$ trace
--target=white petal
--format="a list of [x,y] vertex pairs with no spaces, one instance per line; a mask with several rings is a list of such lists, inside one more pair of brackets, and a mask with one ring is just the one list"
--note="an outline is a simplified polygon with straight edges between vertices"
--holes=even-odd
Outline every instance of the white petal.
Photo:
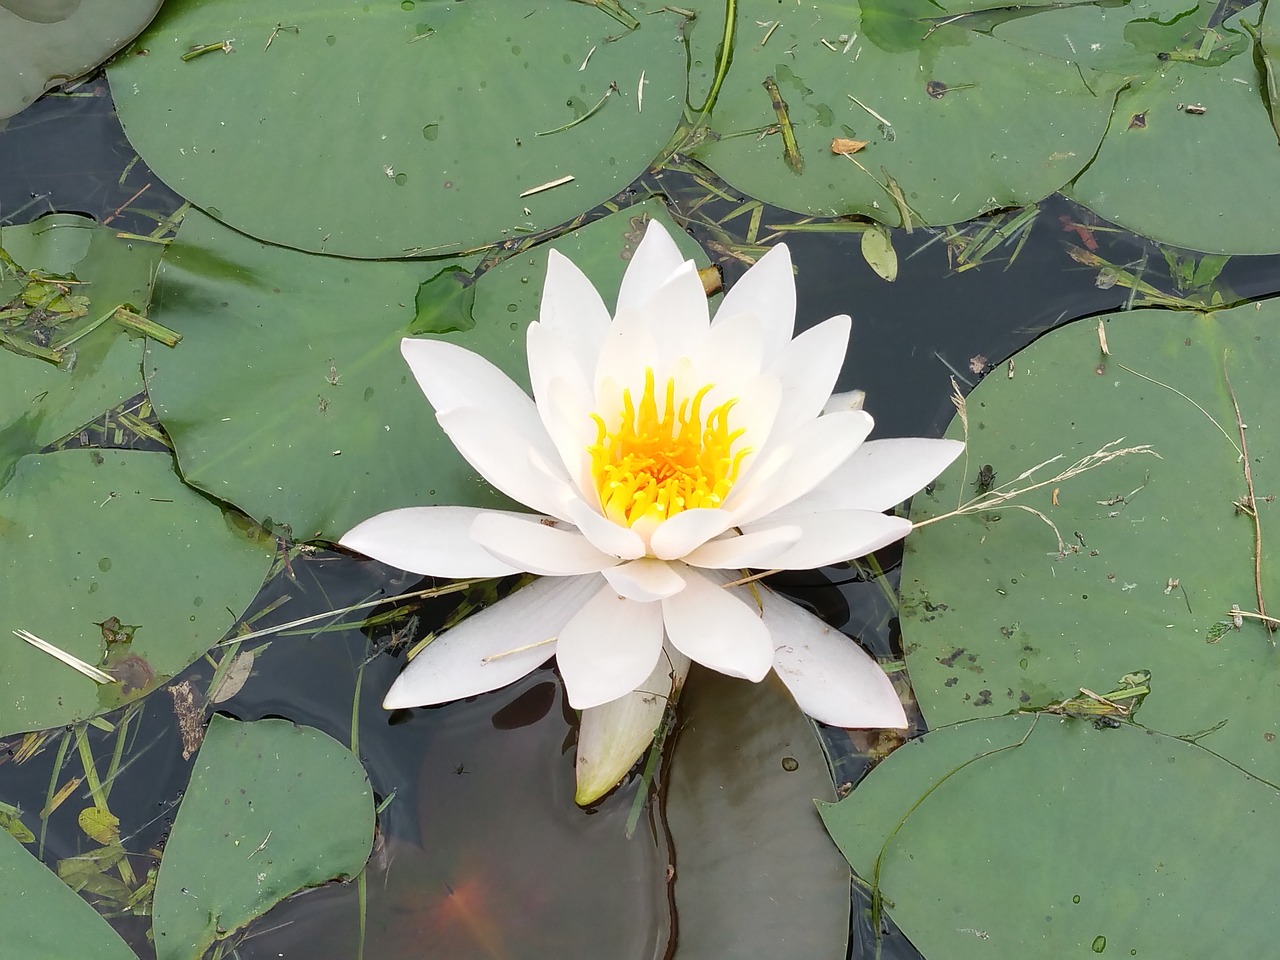
[[609,429],[615,429],[623,407],[622,394],[624,390],[631,390],[634,401],[638,403],[645,381],[646,371],[658,364],[659,350],[657,342],[645,323],[635,313],[623,312],[608,334],[598,356],[593,383],[594,410],[604,421]]
[[829,414],[808,422],[792,432],[780,446],[776,447],[771,443],[767,457],[756,463],[746,477],[735,486],[726,499],[725,508],[733,513],[735,525],[742,525],[769,514],[808,492],[832,474],[859,446],[873,427],[873,419],[863,411],[848,411]]
[[683,263],[654,293],[644,305],[642,312],[660,348],[659,362],[664,370],[680,351],[680,346],[707,334],[710,321],[706,294],[695,263],[690,260]]
[[764,568],[774,568],[773,558],[780,556],[800,540],[803,529],[799,526],[776,525],[766,529],[758,530],[743,534],[732,534],[705,543],[682,558],[685,563],[698,567],[719,569]]
[[[781,382],[775,377],[765,373],[751,379],[742,385],[742,391],[738,396],[738,401],[730,411],[730,426],[734,429],[742,428],[746,431],[733,447],[737,450],[748,448],[753,451],[743,462],[744,475],[749,471],[751,462],[759,451],[768,449],[769,439],[774,432],[775,420],[781,400]],[[714,400],[721,399],[713,394]]]
[[551,483],[542,471],[529,468],[534,453],[542,463],[559,463],[560,459],[540,421],[526,432],[497,413],[477,408],[457,408],[436,417],[459,452],[484,479],[511,498],[539,512],[566,519],[562,486],[568,484],[567,477]]
[[584,710],[581,717],[576,760],[577,785],[575,799],[579,805],[590,805],[614,788],[650,746],[671,697],[678,693],[686,678],[690,661],[667,645],[651,674],[638,689],[606,704]]
[[583,375],[589,377],[594,369],[595,359],[610,326],[610,315],[596,288],[575,264],[554,249],[548,255],[547,272],[540,309],[540,322],[563,338],[573,351]]
[[617,592],[628,599],[643,602],[650,602],[671,596],[685,588],[685,579],[666,561],[645,557],[601,571],[606,579]]
[[885,727],[902,729],[907,726],[904,710],[891,682],[879,665],[854,642],[803,609],[765,588],[759,590],[765,621],[776,646],[774,667],[804,713],[822,722],[841,727]]
[[569,391],[583,400],[584,418],[591,396],[589,382],[595,368],[595,353],[591,358],[591,366],[585,369],[580,366],[569,338],[538,322],[530,323],[526,331],[526,346],[531,383],[535,400],[540,408],[548,399],[548,389],[552,380],[562,380]]
[[574,709],[585,709],[606,703],[638,688],[653,670],[663,644],[662,612],[659,603],[639,603],[621,598],[607,583],[583,606],[560,632],[556,655],[570,704]]
[[649,547],[654,556],[666,560],[681,558],[695,548],[728,529],[733,524],[733,515],[725,510],[700,508],[682,511],[660,523],[649,537]]
[[892,438],[865,442],[822,483],[807,494],[774,513],[771,519],[788,517],[795,514],[842,509],[858,509],[882,511],[906,500],[935,478],[963,452],[963,443],[954,440],[918,438]]
[[596,425],[589,415],[592,404],[589,392],[579,392],[579,385],[571,383],[562,378],[553,378],[546,388],[547,399],[539,401],[538,409],[547,432],[559,456],[559,460],[578,495],[593,506],[598,506],[598,495],[591,472],[591,459],[587,448],[596,442],[598,434]]
[[790,342],[768,371],[778,377],[782,386],[782,397],[776,420],[777,429],[786,432],[818,416],[830,397],[846,355],[852,320],[847,316],[837,316],[829,319],[804,332]]
[[663,619],[671,644],[693,660],[722,673],[758,682],[767,674],[773,662],[773,642],[758,611],[733,593],[690,568],[686,576],[685,589],[661,602]]
[[413,659],[392,685],[382,704],[387,710],[449,702],[492,690],[518,680],[551,657],[556,649],[554,639],[567,621],[582,607],[601,580],[596,576],[573,578],[550,578],[538,580],[465,620],[436,638]]
[[[795,544],[762,564],[748,564],[752,566],[767,566],[772,569],[805,570],[863,556],[905,537],[911,530],[911,522],[907,518],[890,516],[878,512],[859,510],[839,510],[804,515],[790,514],[781,529],[800,530],[801,534]],[[761,532],[768,530],[776,520],[776,515],[770,515],[762,524]],[[757,532],[757,527],[746,527],[743,532],[750,536]]]
[[715,384],[723,394],[730,396],[746,393],[742,386],[744,382],[759,375],[766,363],[763,346],[760,322],[754,313],[740,313],[729,317],[710,329],[704,337],[694,343],[689,351],[691,365],[690,388],[695,391],[706,383]]
[[664,227],[657,219],[650,219],[643,238],[637,247],[628,265],[619,290],[616,313],[626,308],[639,310],[668,278],[684,263],[686,259]]
[[558,529],[555,520],[507,513],[481,512],[471,526],[471,537],[494,556],[518,569],[546,576],[569,576],[597,572],[618,563],[618,559],[598,550],[576,529]]
[[501,370],[484,358],[453,343],[441,340],[404,338],[401,342],[401,351],[421,389],[438,415],[462,407],[470,407],[498,411],[522,425],[536,420],[536,411],[530,397]]
[[632,560],[645,556],[646,546],[642,538],[629,528],[621,526],[600,515],[592,506],[580,500],[568,503],[567,508],[571,520],[584,536],[601,551],[624,560]]
[[841,411],[852,410],[862,410],[865,406],[865,391],[858,389],[838,393],[833,393],[824,405],[822,410],[823,414]]
[[763,348],[763,355],[767,358],[777,356],[792,338],[796,308],[795,284],[789,250],[785,244],[779,244],[770,250],[731,287],[719,307],[713,325],[717,325],[735,314],[752,313],[760,320]]
[[482,511],[474,508],[451,506],[427,506],[396,509],[378,514],[358,524],[339,539],[341,545],[388,564],[420,575],[459,578],[502,576],[517,572],[521,569],[494,558],[470,537],[471,524]]

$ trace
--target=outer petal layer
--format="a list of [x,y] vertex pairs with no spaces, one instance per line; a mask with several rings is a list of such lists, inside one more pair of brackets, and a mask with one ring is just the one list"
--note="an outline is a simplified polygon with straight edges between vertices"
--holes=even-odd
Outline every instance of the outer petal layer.
[[[426,576],[461,578],[502,576],[518,572],[519,568],[496,558],[471,539],[470,527],[480,513],[495,512],[455,506],[428,506],[397,509],[378,514],[360,523],[341,537],[340,545],[401,569]],[[512,517],[524,516],[512,513]]]
[[819,415],[830,398],[846,355],[851,328],[851,318],[841,315],[829,319],[805,331],[788,344],[769,368],[769,372],[777,376],[782,383],[782,398],[775,422],[778,430],[784,433]]
[[574,352],[583,378],[589,379],[594,370],[595,357],[608,331],[610,320],[608,311],[595,287],[577,266],[554,249],[548,254],[548,265],[539,318],[541,323],[564,338]]
[[484,479],[507,496],[538,511],[567,520],[563,494],[568,480],[549,478],[542,470],[531,468],[534,461],[544,464],[559,463],[559,457],[540,421],[527,432],[522,432],[499,414],[485,409],[469,407],[455,409],[436,417],[459,452]]
[[554,520],[510,513],[485,512],[476,517],[471,528],[472,538],[494,556],[518,569],[547,576],[564,576],[593,573],[618,563],[618,559],[599,551],[577,529],[558,529]]
[[582,606],[560,632],[556,655],[570,704],[575,709],[585,709],[606,703],[638,688],[652,672],[663,645],[662,612],[658,603],[639,603],[620,597],[607,583]]
[[653,558],[645,557],[604,570],[603,575],[619,594],[630,600],[649,602],[664,599],[677,593],[685,587],[685,579],[673,568],[682,565],[669,563]]
[[785,244],[779,244],[770,250],[737,281],[725,296],[717,312],[713,326],[738,313],[752,313],[760,320],[764,358],[777,356],[792,338],[796,308],[795,284],[789,251]]
[[606,704],[584,710],[581,717],[576,759],[577,785],[575,799],[580,806],[593,803],[615,787],[649,747],[669,701],[682,687],[690,665],[689,659],[667,645],[651,674],[638,689]]
[[[793,570],[810,569],[863,556],[903,538],[910,532],[912,525],[908,519],[865,510],[842,510],[804,515],[790,515],[780,529],[787,530],[798,526],[801,532],[796,544],[767,561],[769,568]],[[760,527],[766,530],[772,528],[772,516],[761,522]],[[744,528],[749,535],[758,531],[756,527]]]
[[634,252],[625,272],[618,295],[616,313],[628,309],[640,309],[666,280],[686,261],[674,241],[660,222],[656,220],[650,220],[644,236]]
[[423,392],[438,414],[462,407],[474,407],[497,411],[515,420],[521,428],[538,419],[533,402],[527,394],[491,362],[471,351],[445,340],[404,338],[401,342],[401,351]]
[[809,493],[777,511],[776,516],[836,509],[856,509],[883,511],[906,500],[934,479],[963,452],[963,444],[955,439],[893,438],[870,441],[863,444],[823,482]]
[[722,673],[758,682],[767,674],[773,659],[772,645],[768,631],[758,612],[729,591],[697,571],[688,569],[684,590],[662,601],[662,615],[671,644],[693,660]]
[[408,666],[395,681],[383,701],[384,708],[391,709],[444,703],[496,689],[525,676],[556,652],[555,639],[566,623],[583,605],[600,582],[599,577],[540,579],[467,619],[434,640]]
[[759,589],[764,619],[776,645],[774,667],[802,710],[814,719],[836,726],[850,728],[905,728],[907,724],[905,713],[891,682],[879,665],[851,640],[800,607],[766,589]]
[[828,414],[811,421],[791,433],[754,463],[749,474],[729,493],[724,507],[733,513],[735,524],[742,525],[770,514],[814,489],[852,455],[872,429],[874,423],[870,415],[858,410]]

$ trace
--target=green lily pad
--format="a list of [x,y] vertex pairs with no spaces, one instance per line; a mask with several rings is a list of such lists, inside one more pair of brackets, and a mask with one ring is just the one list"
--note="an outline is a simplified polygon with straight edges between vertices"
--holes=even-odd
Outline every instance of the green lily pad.
[[[216,643],[257,592],[272,556],[273,544],[265,544],[232,527],[220,509],[183,485],[174,474],[171,458],[163,454],[113,450],[70,450],[47,455],[29,455],[19,460],[0,498],[0,644],[5,644],[0,677],[0,736],[63,725],[103,713],[153,690]],[[22,629],[114,675],[118,681],[102,686],[11,635]]]
[[1041,716],[1018,716],[977,721],[939,729],[895,752],[844,801],[821,808],[829,831],[860,875],[871,879],[883,848],[880,881],[890,914],[924,956],[944,960],[1011,960],[1034,956],[1198,957],[1219,953],[1225,930],[1242,956],[1267,956],[1274,947],[1274,927],[1267,912],[1258,910],[1255,892],[1280,878],[1280,840],[1269,825],[1280,810],[1279,792],[1202,747],[1134,725],[1096,731],[1088,722]]
[[[511,505],[476,477],[440,429],[399,351],[402,336],[439,334],[485,356],[527,389],[524,328],[537,314],[546,267],[546,247],[521,254],[485,273],[473,286],[464,286],[459,273],[413,262],[367,262],[320,257],[255,242],[200,214],[189,214],[165,258],[157,282],[153,318],[184,334],[178,349],[149,344],[146,365],[149,394],[174,443],[184,479],[266,523],[287,524],[294,537],[335,539],[360,520],[383,510],[418,504]],[[555,240],[554,247],[577,262],[603,291],[616,291],[630,244],[638,243],[645,215],[660,215],[662,204],[652,201]],[[699,248],[681,231],[690,252]]]
[[[789,16],[768,0],[740,2],[733,58],[709,121],[710,130],[690,151],[739,188],[770,203],[818,216],[859,214],[896,227],[905,219],[934,224],[957,223],[999,207],[1031,204],[1060,188],[1111,221],[1157,240],[1199,250],[1236,254],[1280,251],[1280,209],[1267,189],[1218,190],[1222,166],[1248,168],[1260,185],[1280,179],[1280,147],[1259,84],[1275,85],[1273,73],[1258,69],[1242,17],[1256,17],[1257,8],[1210,28],[1217,5],[1209,0],[1141,0],[1120,4],[1035,3],[996,7],[967,0],[875,0],[818,2],[805,17]],[[691,89],[713,88],[717,29],[695,31]],[[832,153],[833,137],[867,141],[866,148],[849,157]]]
[[[988,22],[949,16],[939,3],[821,1],[797,16],[771,0],[743,0],[739,6],[733,61],[711,117],[712,132],[691,151],[738,188],[769,203],[819,216],[859,214],[896,227],[905,204],[916,222],[955,223],[996,208],[1036,202],[1074,177],[1088,163],[1105,131],[1114,93],[1122,81],[990,35]],[[771,79],[783,103],[800,155],[787,156],[781,113],[765,84]],[[838,137],[869,141],[866,149],[851,157],[832,153],[831,141]],[[1035,18],[1053,18],[1055,10],[1032,7]],[[703,45],[704,74],[713,59]],[[703,32],[699,43],[708,44],[715,38]]]
[[5,949],[15,956],[32,959],[80,956],[104,960],[136,960],[136,955],[96,912],[4,830],[0,830],[0,885],[10,896],[10,907],[5,924]]
[[349,879],[361,870],[371,850],[374,832],[373,792],[358,759],[329,735],[279,719],[242,723],[216,715],[211,720],[165,850],[156,882],[154,905],[154,935],[158,960],[190,960],[293,893],[335,879]]
[[[266,9],[251,0],[210,4],[194,0],[171,0],[149,30],[108,70],[122,123],[134,147],[165,182],[219,219],[256,237],[309,251],[367,258],[404,256],[406,252],[449,253],[564,222],[624,189],[660,150],[681,117],[685,59],[669,17],[645,17],[657,3],[627,0],[640,25],[632,31],[590,4],[559,2],[528,10],[501,0],[473,0],[466,4],[405,1],[349,9],[293,0]],[[526,192],[565,176],[573,182],[526,196]],[[183,60],[191,45],[217,48]],[[189,109],[192,103],[217,104],[214,109]]]
[[86,74],[137,35],[151,21],[163,0],[101,0],[82,4],[80,0],[0,0],[0,120],[19,112],[48,89]]
[[693,958],[732,957],[738,960],[775,960],[779,957],[838,958],[846,953],[849,927],[849,874],[823,832],[812,800],[834,798],[833,784],[812,724],[773,674],[757,685],[704,670],[695,670],[681,697],[683,723],[671,756],[666,817],[677,849],[676,905],[679,917],[678,956]]
[[1264,80],[1255,61],[1253,44],[1237,44],[1241,51],[1220,65],[1203,65],[1197,60],[1170,60],[1153,73],[1119,94],[1111,124],[1094,163],[1063,192],[1111,221],[1157,241],[1208,252],[1228,254],[1258,254],[1280,252],[1280,203],[1271,189],[1230,187],[1222,182],[1222,169],[1248,169],[1251,182],[1259,185],[1280,181],[1280,147],[1272,120],[1258,87]]
[[[141,389],[142,338],[128,334],[116,321],[109,319],[63,349],[60,364],[0,349],[0,426],[0,478],[16,457],[35,451],[63,436]],[[145,312],[161,247],[154,244],[131,243],[116,238],[113,231],[81,216],[58,214],[44,217],[31,224],[0,228],[0,246],[24,271],[73,276],[81,283],[67,287],[73,296],[87,298],[83,316],[58,322],[71,314],[47,313],[48,323],[37,322],[29,315],[0,322],[0,331],[20,337],[36,334],[48,347],[113,313],[122,304]],[[24,280],[7,269],[0,272],[0,309],[22,291]],[[28,320],[16,332],[8,325],[22,319]]]
[[[1102,355],[1096,321],[1080,322],[1052,332],[1015,356],[1015,376],[989,376],[967,398],[970,450],[939,479],[933,496],[916,496],[912,520],[923,524],[974,496],[981,465],[991,465],[998,490],[1044,480],[1121,437],[1121,445],[1151,444],[1162,459],[1132,454],[1070,479],[1050,482],[1018,502],[1040,511],[1062,532],[1064,553],[1042,519],[1017,509],[991,509],[922,527],[908,539],[902,579],[902,620],[909,675],[929,726],[1063,702],[1085,688],[1105,695],[1125,673],[1150,671],[1152,691],[1143,705],[1142,721],[1175,734],[1206,734],[1203,744],[1257,775],[1280,782],[1280,721],[1273,707],[1280,684],[1280,651],[1257,620],[1232,630],[1231,606],[1256,611],[1253,521],[1246,511],[1256,509],[1262,530],[1261,589],[1269,604],[1280,605],[1273,465],[1280,456],[1280,437],[1267,423],[1280,401],[1270,354],[1280,319],[1280,301],[1267,301],[1209,314],[1140,310],[1104,318],[1109,357]],[[1241,440],[1223,363],[1245,424],[1256,507],[1251,509],[1237,448]],[[1024,471],[1057,455],[1062,458],[1027,480],[1016,480]],[[955,422],[947,435],[962,436]]]

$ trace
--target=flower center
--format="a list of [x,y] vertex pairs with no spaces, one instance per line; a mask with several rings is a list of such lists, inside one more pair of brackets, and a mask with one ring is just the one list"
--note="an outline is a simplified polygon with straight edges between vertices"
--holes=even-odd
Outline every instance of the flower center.
[[604,516],[621,525],[632,526],[643,520],[660,521],[687,509],[721,507],[750,448],[732,449],[745,430],[731,430],[728,416],[737,399],[730,399],[703,415],[702,402],[715,385],[709,384],[676,403],[676,381],[667,379],[663,407],[659,409],[653,369],[647,368],[643,393],[637,405],[629,389],[623,391],[623,408],[618,426],[611,431],[600,415],[591,414],[597,425],[597,440],[588,450]]

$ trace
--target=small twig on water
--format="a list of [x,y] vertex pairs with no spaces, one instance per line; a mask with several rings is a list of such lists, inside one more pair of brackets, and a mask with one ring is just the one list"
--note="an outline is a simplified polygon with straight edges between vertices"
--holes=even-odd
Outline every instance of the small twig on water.
[[[1262,535],[1248,453],[1245,427],[1236,395],[1227,372],[1226,355],[1224,350],[1223,361],[1223,374],[1233,406],[1240,438],[1240,450],[1247,493],[1244,499],[1236,503],[1236,507],[1251,517],[1254,527],[1254,566],[1255,588],[1259,614],[1266,618],[1266,611],[1263,594],[1261,574],[1262,548]],[[1275,623],[1269,618],[1263,621],[1266,625],[1269,633],[1273,633],[1277,628]]]

